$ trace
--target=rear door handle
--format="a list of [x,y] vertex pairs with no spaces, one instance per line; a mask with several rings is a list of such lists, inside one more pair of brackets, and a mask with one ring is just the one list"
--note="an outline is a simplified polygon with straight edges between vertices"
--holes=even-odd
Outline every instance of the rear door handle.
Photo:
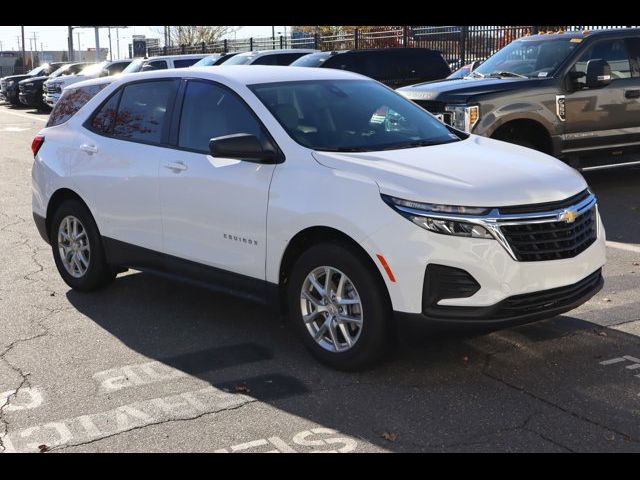
[[625,97],[629,99],[638,98],[640,98],[640,89],[636,89],[632,90],[626,90],[625,93]]
[[81,144],[79,148],[80,148],[80,150],[91,155],[96,153],[98,152],[98,148],[94,145],[86,144]]
[[169,162],[164,164],[163,166],[168,169],[173,171],[174,173],[178,173],[184,171],[188,169],[187,165],[183,162],[179,161],[180,162]]

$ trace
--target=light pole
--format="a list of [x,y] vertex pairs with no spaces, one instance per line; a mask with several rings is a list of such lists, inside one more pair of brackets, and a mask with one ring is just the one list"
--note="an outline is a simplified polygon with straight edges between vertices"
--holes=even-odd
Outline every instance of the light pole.
[[24,26],[21,26],[22,49],[23,69],[26,65],[26,60],[25,41]]
[[108,28],[108,32],[109,48],[109,52],[110,60],[113,60],[112,49],[111,34],[111,30],[109,26]]
[[99,54],[100,46],[99,32],[99,28],[100,27],[96,26],[94,27],[95,33],[95,50],[96,48],[95,59],[96,63],[100,62],[99,61],[99,57],[100,53]]
[[81,32],[76,32],[78,39],[78,61],[81,62],[83,61],[83,57],[81,47],[81,43],[80,38]]

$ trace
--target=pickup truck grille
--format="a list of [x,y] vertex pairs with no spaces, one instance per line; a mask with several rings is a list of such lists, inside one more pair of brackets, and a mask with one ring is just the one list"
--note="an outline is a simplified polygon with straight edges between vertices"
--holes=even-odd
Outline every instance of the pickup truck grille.
[[510,246],[518,261],[526,262],[563,259],[575,257],[595,242],[597,236],[596,205],[579,215],[572,224],[564,221],[539,223],[525,223],[514,225],[505,225],[500,227],[502,232]]
[[453,125],[453,113],[445,110],[446,105],[444,102],[425,100],[411,100],[437,117],[442,122],[449,125]]

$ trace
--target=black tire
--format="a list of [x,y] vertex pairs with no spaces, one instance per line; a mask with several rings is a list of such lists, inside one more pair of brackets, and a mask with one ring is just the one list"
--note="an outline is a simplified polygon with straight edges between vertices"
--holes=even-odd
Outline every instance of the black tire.
[[[94,291],[104,287],[113,281],[116,276],[116,269],[107,263],[101,237],[92,215],[86,206],[78,200],[69,199],[63,202],[55,211],[52,218],[49,235],[52,247],[52,251],[57,268],[65,283],[75,290],[86,292]],[[89,264],[84,274],[79,277],[75,277],[68,272],[62,261],[58,243],[58,232],[61,222],[68,216],[72,216],[78,219],[86,231],[90,249]]]
[[[372,266],[356,250],[337,243],[324,243],[313,246],[300,255],[292,269],[287,288],[288,316],[304,345],[317,360],[335,369],[350,371],[359,370],[369,367],[381,360],[385,354],[391,350],[392,344],[391,318],[392,311],[384,283]],[[359,337],[351,348],[342,352],[332,352],[323,348],[315,341],[303,322],[300,295],[305,280],[311,271],[322,266],[329,266],[341,271],[350,279],[358,293],[362,304],[362,329]]]

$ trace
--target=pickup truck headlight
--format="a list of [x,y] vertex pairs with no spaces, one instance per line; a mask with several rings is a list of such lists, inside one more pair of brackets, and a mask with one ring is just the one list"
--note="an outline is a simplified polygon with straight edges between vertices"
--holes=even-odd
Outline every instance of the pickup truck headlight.
[[10,87],[14,85],[15,83],[15,81],[13,80],[8,80],[7,83],[7,87]]
[[[430,204],[405,200],[383,194],[381,199],[397,212],[417,225],[432,232],[441,234],[475,238],[494,239],[493,235],[483,226],[472,221],[473,216],[486,215],[492,209],[481,207],[467,207]],[[469,221],[465,221],[464,216],[470,216]]]
[[467,105],[458,105],[450,104],[445,107],[446,111],[452,112],[453,116],[453,125],[454,127],[467,133],[470,133],[478,121],[480,116],[479,107],[478,105],[469,106]]

